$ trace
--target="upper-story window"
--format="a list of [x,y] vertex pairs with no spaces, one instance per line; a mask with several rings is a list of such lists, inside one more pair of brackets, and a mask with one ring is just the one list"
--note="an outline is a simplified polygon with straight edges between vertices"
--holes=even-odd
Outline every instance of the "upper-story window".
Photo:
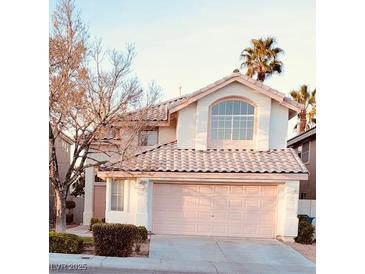
[[156,145],[158,141],[157,134],[157,130],[143,130],[139,132],[138,141],[138,145],[141,146],[151,146]]
[[211,138],[214,140],[253,140],[254,118],[254,106],[251,105],[243,101],[237,100],[228,100],[217,104],[213,106],[211,113]]

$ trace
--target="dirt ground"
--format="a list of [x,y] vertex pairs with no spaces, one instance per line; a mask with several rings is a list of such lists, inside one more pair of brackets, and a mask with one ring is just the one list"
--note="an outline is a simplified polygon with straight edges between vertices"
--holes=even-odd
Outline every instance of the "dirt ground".
[[288,242],[290,243],[285,243],[300,253],[305,257],[314,263],[316,263],[316,243],[310,244],[312,245],[307,245],[294,242],[292,243]]
[[[139,252],[133,251],[131,257],[148,257],[149,255],[149,248],[150,242],[151,241],[147,240],[145,242],[141,244]],[[85,244],[84,246],[84,250],[83,254],[90,254],[88,255],[94,254],[94,248],[93,244]]]

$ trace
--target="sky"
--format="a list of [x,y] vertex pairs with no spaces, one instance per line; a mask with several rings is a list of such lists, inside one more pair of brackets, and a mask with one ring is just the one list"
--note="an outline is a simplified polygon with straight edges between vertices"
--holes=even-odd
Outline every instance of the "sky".
[[[284,64],[284,72],[280,75],[274,75],[264,83],[286,94],[306,83],[311,89],[315,89],[315,0],[300,1],[286,0],[237,1],[231,0],[219,1],[211,0],[207,1],[203,0],[166,1],[158,0],[151,1],[113,0],[104,1],[96,0],[75,0],[76,8],[80,11],[82,20],[88,27],[91,39],[101,38],[106,49],[124,49],[127,43],[134,43],[137,55],[134,62],[133,71],[145,87],[153,80],[162,88],[162,100],[179,96],[179,89],[181,85],[181,94],[190,93],[228,75],[236,68],[240,67],[240,52],[250,45],[250,39],[273,36],[277,39],[277,45],[286,51],[281,59]],[[49,4],[50,16],[53,12],[57,1],[51,0]]]

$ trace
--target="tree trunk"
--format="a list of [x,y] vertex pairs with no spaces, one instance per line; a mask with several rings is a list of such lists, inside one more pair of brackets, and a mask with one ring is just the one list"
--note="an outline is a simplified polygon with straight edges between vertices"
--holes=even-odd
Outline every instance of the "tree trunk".
[[301,133],[305,132],[306,128],[307,121],[306,116],[307,116],[306,111],[302,111],[300,114],[299,132],[300,135]]
[[306,119],[301,119],[300,122],[300,130],[299,128],[300,131],[299,132],[300,134],[304,132],[305,132],[306,128]]
[[258,72],[257,76],[257,80],[263,82],[264,82],[265,78],[265,73],[259,72]]
[[58,190],[56,188],[55,192],[55,196],[56,212],[56,231],[59,232],[64,232],[66,229],[66,201],[67,195],[66,195]]

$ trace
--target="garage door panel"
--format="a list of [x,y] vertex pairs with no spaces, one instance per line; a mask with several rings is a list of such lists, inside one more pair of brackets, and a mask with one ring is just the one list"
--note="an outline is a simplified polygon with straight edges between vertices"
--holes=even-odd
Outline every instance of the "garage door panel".
[[211,229],[210,224],[204,223],[198,223],[197,226],[197,234],[206,235],[208,235],[210,233]]
[[217,222],[221,223],[224,222],[228,222],[228,212],[221,212],[215,211],[211,213],[212,221],[212,222],[217,223]]
[[242,225],[240,224],[232,224],[232,222],[229,226],[229,228],[228,232],[234,236],[237,236],[242,235]]
[[243,203],[244,202],[240,199],[231,199],[233,200],[229,200],[229,208],[233,210],[236,209],[242,209]]
[[202,194],[209,194],[213,192],[213,186],[207,185],[203,185],[199,186],[199,192]]
[[208,185],[200,185],[160,184],[154,183],[153,194],[153,232],[159,234],[174,234],[197,235],[220,236],[257,237],[273,238],[275,234],[275,223],[276,195],[277,191],[276,186],[252,186]]
[[228,202],[227,198],[223,198],[215,197],[213,200],[213,209],[222,209],[226,210],[228,207]]
[[204,223],[210,220],[211,219],[211,215],[209,211],[205,211],[207,212],[198,212],[198,217],[197,221],[200,222]]
[[257,199],[252,198],[248,198],[245,202],[245,209],[250,210],[259,210],[261,207],[261,201]]
[[244,186],[230,186],[230,194],[237,195],[242,195],[244,192]]
[[229,214],[228,219],[231,224],[234,223],[239,223],[239,224],[243,222],[244,220],[244,215],[240,212],[229,212]]
[[229,192],[229,188],[231,187],[227,186],[214,186],[214,193],[219,194],[228,194]]

